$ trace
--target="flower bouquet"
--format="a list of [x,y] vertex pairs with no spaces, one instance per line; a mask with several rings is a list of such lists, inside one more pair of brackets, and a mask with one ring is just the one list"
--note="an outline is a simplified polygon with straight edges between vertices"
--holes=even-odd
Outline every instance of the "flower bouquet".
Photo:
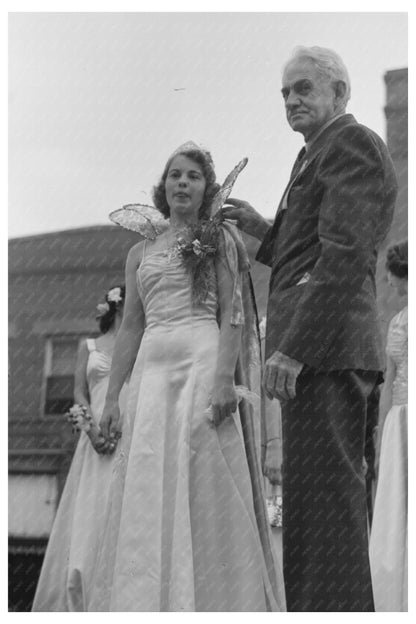
[[272,486],[271,490],[270,495],[267,496],[266,500],[268,516],[270,526],[274,528],[277,527],[282,527],[282,499],[281,492],[279,486]]
[[68,420],[72,426],[74,432],[84,431],[86,434],[90,431],[92,427],[92,417],[85,406],[78,404],[74,404],[65,415]]
[[71,423],[73,432],[74,433],[82,431],[87,434],[94,449],[98,454],[112,453],[116,446],[117,442],[113,440],[110,441],[106,440],[99,427],[88,410],[86,406],[79,404],[74,404],[65,414],[67,420]]

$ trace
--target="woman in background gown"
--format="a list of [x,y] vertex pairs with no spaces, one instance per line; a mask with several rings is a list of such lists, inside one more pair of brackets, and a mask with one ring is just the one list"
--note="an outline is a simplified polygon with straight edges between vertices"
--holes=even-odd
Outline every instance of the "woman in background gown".
[[[378,479],[370,541],[370,559],[375,607],[376,611],[394,612],[408,611],[408,553],[407,527],[408,521],[408,413],[407,409],[408,383],[408,309],[406,305],[390,322],[387,338],[387,371],[380,402],[379,447],[380,445]],[[408,287],[408,240],[388,248],[386,265],[389,281],[400,298],[407,297]]]
[[[115,338],[122,319],[125,290],[124,286],[115,286],[107,292],[104,303],[97,305],[101,335],[96,339],[87,339],[80,344],[76,365],[74,395],[75,403],[84,405],[92,419],[92,426],[89,432],[81,431],[79,439],[61,498],[47,548],[33,604],[32,611],[88,611],[92,577],[99,544],[104,527],[103,513],[108,499],[114,456],[98,454],[94,447],[101,448],[103,441],[98,425],[103,410],[108,384]],[[120,394],[120,408],[123,413],[124,388]]]

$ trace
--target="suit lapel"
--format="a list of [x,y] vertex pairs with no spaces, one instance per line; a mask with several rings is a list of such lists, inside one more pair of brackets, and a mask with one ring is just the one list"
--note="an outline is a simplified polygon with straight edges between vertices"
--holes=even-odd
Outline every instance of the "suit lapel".
[[306,151],[304,146],[300,151],[296,159],[292,169],[289,181],[285,189],[281,199],[278,206],[276,217],[282,209],[282,205],[285,198],[288,194],[296,178],[304,169],[304,163],[305,163],[304,159]]
[[350,114],[345,114],[325,129],[322,133],[312,145],[307,153],[304,147],[299,153],[292,170],[290,179],[284,192],[279,204],[276,215],[275,224],[280,213],[287,208],[287,198],[292,187],[297,180],[319,155],[328,142],[328,138],[332,132],[336,130],[347,122],[355,121],[354,117]]

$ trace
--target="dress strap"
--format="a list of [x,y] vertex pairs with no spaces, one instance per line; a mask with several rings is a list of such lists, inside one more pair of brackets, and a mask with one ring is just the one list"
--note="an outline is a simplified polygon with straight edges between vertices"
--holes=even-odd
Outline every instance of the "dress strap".
[[88,350],[90,353],[96,350],[96,343],[95,339],[89,338],[85,340],[87,341],[86,342]]
[[147,240],[148,239],[144,238],[144,243],[142,256],[141,261],[143,261],[145,257],[146,254]]

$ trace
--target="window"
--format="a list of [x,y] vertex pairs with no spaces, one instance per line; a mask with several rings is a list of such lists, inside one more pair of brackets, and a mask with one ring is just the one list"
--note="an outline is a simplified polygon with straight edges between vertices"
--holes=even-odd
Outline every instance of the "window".
[[79,342],[80,338],[76,336],[64,337],[54,337],[49,339],[47,343],[45,368],[46,380],[44,411],[45,415],[62,414],[70,408],[73,404],[74,382],[74,373]]

